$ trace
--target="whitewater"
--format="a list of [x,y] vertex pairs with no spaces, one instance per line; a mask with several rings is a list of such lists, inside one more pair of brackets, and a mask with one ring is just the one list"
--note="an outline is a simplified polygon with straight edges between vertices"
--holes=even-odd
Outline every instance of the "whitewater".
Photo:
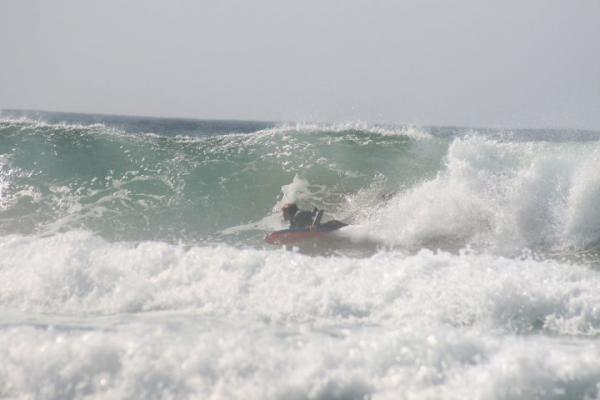
[[[0,120],[0,398],[31,399],[600,399],[600,132],[565,130],[512,130],[450,127],[417,127],[392,124],[212,121],[15,111],[3,111]],[[325,208],[325,220],[338,219],[351,224],[322,242],[287,248],[265,244],[265,234],[285,227],[279,208],[293,200],[303,209]]]

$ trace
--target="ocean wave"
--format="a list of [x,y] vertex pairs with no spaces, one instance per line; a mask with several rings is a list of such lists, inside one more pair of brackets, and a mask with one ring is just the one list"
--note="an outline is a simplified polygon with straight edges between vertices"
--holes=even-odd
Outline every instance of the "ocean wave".
[[[600,215],[596,207],[600,194],[600,142],[563,133],[509,135],[483,130],[429,128],[406,133],[403,128],[368,124],[272,124],[188,121],[173,129],[170,121],[131,118],[99,124],[95,116],[66,118],[66,122],[0,121],[0,359],[0,398],[265,398],[269,399],[400,398],[502,399],[595,398],[600,392],[600,292]],[[288,249],[264,244],[265,233],[286,227],[280,213],[281,204],[294,201],[304,210],[315,206],[326,210],[325,216],[352,223],[321,243]]]
[[599,335],[600,331],[600,310],[595,306],[600,300],[596,289],[600,283],[597,271],[551,260],[507,259],[485,254],[453,254],[423,250],[413,255],[384,251],[363,259],[344,257],[312,257],[283,250],[272,251],[235,248],[223,245],[205,246],[172,245],[163,242],[111,243],[87,232],[71,232],[44,238],[25,236],[3,236],[0,245],[2,255],[0,305],[26,312],[82,315],[157,311],[162,310],[193,310],[200,315],[228,319],[268,320],[282,324],[313,324],[332,325],[357,322],[400,328],[408,321],[414,326],[476,327],[519,334],[541,332],[563,335]]
[[81,135],[108,136],[117,136],[127,137],[133,139],[146,137],[151,138],[160,136],[152,132],[139,132],[133,133],[101,123],[92,123],[56,122],[48,122],[43,120],[30,117],[23,116],[21,117],[8,117],[0,118],[0,129],[4,134],[17,131],[21,134],[40,135],[48,135],[59,134],[74,135],[75,139]]
[[292,398],[360,398],[395,399],[399,398],[495,399],[518,398],[537,399],[560,398],[594,398],[598,393],[597,383],[600,378],[599,353],[596,345],[580,341],[569,344],[550,338],[515,338],[503,340],[493,335],[468,334],[457,336],[454,332],[364,329],[354,335],[335,337],[322,330],[312,328],[272,330],[263,325],[211,324],[196,320],[195,325],[172,322],[171,326],[137,322],[104,331],[21,328],[10,328],[0,331],[0,354],[4,361],[0,367],[0,393],[6,397],[26,397],[55,399],[112,398],[144,399],[153,398],[287,399]]
[[[297,174],[310,183],[310,195],[300,201],[315,201],[311,206],[326,207],[333,213],[343,203],[345,194],[354,191],[397,163],[394,158],[382,159],[376,152],[380,149],[397,157],[412,145],[403,138],[369,137],[361,134],[354,139],[354,133],[335,135],[282,135],[273,132],[267,133],[224,135],[190,139],[126,133],[119,131],[107,133],[99,126],[79,131],[72,127],[66,130],[60,125],[32,125],[25,123],[23,127],[1,126],[0,147],[7,150],[3,155],[6,164],[0,172],[4,202],[5,222],[0,230],[9,233],[47,233],[84,227],[117,239],[165,238],[164,232],[175,240],[181,239],[176,232],[183,232],[183,239],[203,237],[240,225],[260,221],[270,214],[281,198],[282,188],[290,183]],[[363,165],[354,165],[357,157]],[[35,198],[24,194],[36,192]],[[8,173],[19,170],[20,174]]]
[[595,341],[600,334],[599,277],[596,271],[566,263],[528,259],[510,259],[490,255],[421,251],[413,255],[387,250],[368,258],[312,257],[282,250],[242,250],[227,246],[186,246],[157,242],[111,243],[87,232],[71,232],[44,238],[12,235],[0,239],[0,301],[3,317],[0,332],[0,394],[5,397],[86,398],[169,398],[204,397],[233,398],[362,398],[398,398],[398,392],[410,397],[427,397],[501,399],[509,396],[545,399],[556,394],[578,398],[597,395],[600,354]]
[[600,219],[595,204],[600,195],[600,183],[595,172],[600,166],[600,146],[596,143],[564,143],[559,145],[545,142],[515,143],[498,141],[477,135],[455,138],[450,144],[443,167],[433,179],[426,180],[399,192],[380,207],[372,210],[361,227],[355,229],[355,237],[366,235],[384,243],[412,248],[424,246],[459,248],[470,246],[496,250],[504,254],[519,253],[523,248],[556,250],[569,248],[584,249],[593,246],[600,240]]
[[344,231],[351,240],[412,251],[423,247],[456,251],[468,247],[512,256],[528,249],[549,253],[593,250],[600,244],[600,216],[595,205],[600,194],[600,182],[597,178],[599,142],[512,141],[474,132],[417,140],[401,131],[383,130],[367,124],[283,124],[249,133],[188,138],[128,133],[99,125],[80,129],[73,125],[31,125],[30,121],[16,127],[0,124],[0,164],[0,233],[47,234],[85,228],[113,240],[158,240],[196,242],[208,239],[261,247],[265,229],[284,227],[277,214],[282,203],[291,200],[285,189],[302,180],[303,191],[293,198],[304,208],[326,208],[328,218],[337,218],[356,225]]
[[46,128],[51,128],[57,130],[63,130],[67,131],[78,130],[76,131],[85,130],[98,130],[107,129],[106,125],[99,123],[91,123],[87,124],[79,123],[55,122],[56,123],[47,122],[43,120],[26,116],[14,117],[6,116],[0,118],[0,125],[3,129],[18,128],[23,130],[27,129]]
[[431,139],[433,136],[424,129],[414,126],[400,126],[371,124],[363,121],[356,121],[354,122],[320,123],[302,122],[282,123],[270,128],[264,129],[259,133],[268,134],[312,133],[318,134],[321,133],[351,133],[376,134],[384,136],[401,136],[416,140]]

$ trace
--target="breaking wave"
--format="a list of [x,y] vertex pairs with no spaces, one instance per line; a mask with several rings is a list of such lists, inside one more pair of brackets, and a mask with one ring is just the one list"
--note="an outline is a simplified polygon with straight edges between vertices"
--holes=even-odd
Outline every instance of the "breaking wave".
[[[0,398],[186,399],[191,398],[349,399],[448,398],[502,399],[597,398],[600,391],[600,291],[600,211],[600,135],[593,132],[545,131],[504,131],[344,123],[334,124],[172,120],[63,114],[9,115],[0,120],[0,358]],[[294,200],[303,208],[324,207],[327,216],[351,223],[321,245],[289,249],[267,246],[264,233],[284,227],[279,206]]]

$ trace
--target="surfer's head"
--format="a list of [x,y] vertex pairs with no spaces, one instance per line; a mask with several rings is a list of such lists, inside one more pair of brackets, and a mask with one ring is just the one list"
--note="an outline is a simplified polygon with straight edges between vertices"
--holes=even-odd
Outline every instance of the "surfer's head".
[[285,221],[287,221],[291,220],[298,210],[297,204],[293,203],[286,203],[282,208],[283,216]]

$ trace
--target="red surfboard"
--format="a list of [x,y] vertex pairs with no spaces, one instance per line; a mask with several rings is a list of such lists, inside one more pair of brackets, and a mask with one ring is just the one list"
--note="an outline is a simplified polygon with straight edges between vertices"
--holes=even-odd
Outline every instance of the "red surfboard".
[[294,244],[309,240],[319,240],[324,238],[331,232],[340,229],[348,224],[335,220],[334,220],[321,224],[311,230],[310,228],[291,228],[270,233],[265,237],[265,241],[270,244],[275,245]]

